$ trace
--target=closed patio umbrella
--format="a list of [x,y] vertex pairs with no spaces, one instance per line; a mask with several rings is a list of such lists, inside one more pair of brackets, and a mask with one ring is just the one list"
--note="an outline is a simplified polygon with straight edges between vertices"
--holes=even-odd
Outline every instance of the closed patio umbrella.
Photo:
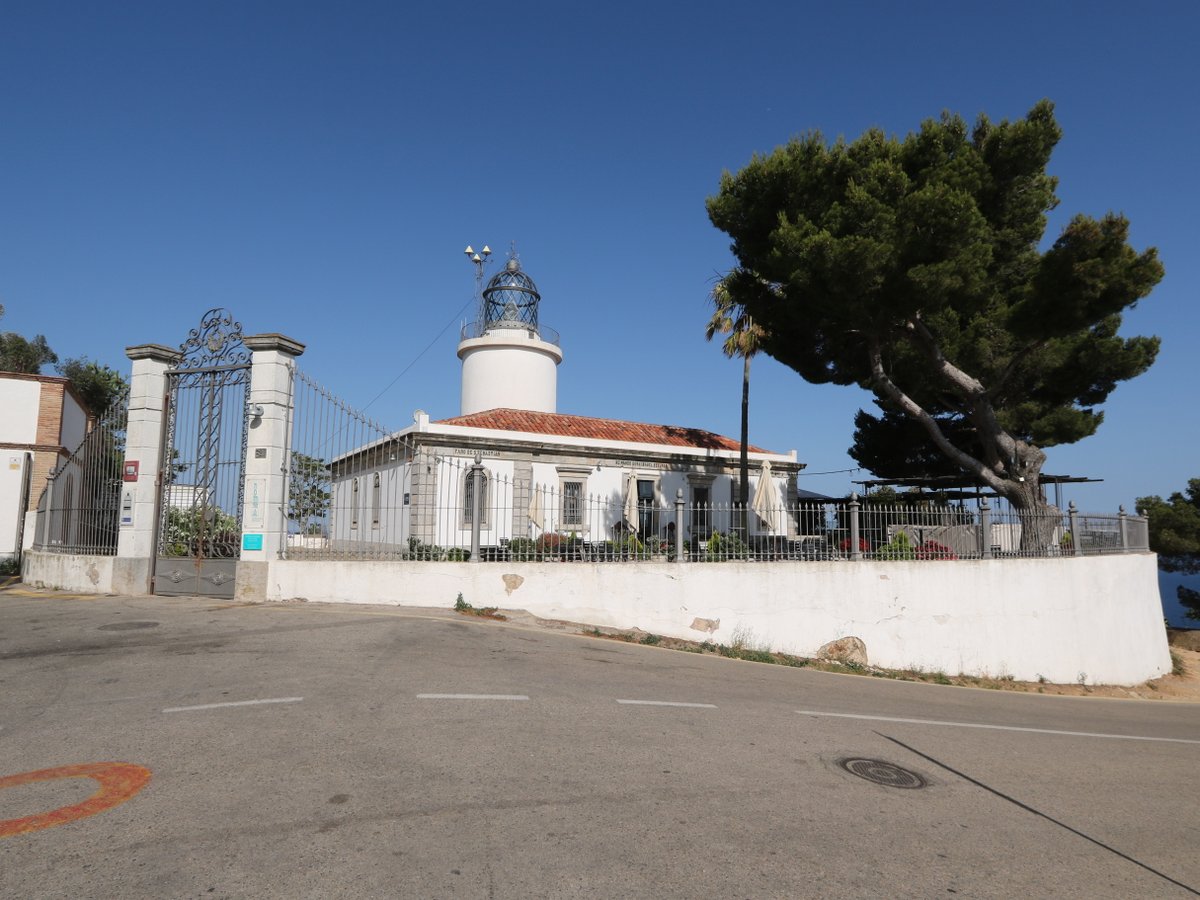
[[636,534],[639,530],[637,483],[636,474],[630,473],[627,479],[626,496],[623,516],[630,531]]
[[542,489],[538,487],[533,487],[528,512],[529,521],[539,529],[544,531],[544,510],[542,493]]
[[779,516],[778,499],[772,477],[771,466],[769,460],[763,460],[752,502],[752,509],[762,522],[768,532],[775,533],[782,530],[778,522]]

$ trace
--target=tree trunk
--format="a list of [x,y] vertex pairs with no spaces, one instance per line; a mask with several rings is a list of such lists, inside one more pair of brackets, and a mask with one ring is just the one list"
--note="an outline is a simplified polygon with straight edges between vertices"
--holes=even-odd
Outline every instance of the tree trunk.
[[733,529],[746,541],[749,537],[748,519],[749,489],[748,441],[749,375],[750,369],[750,356],[743,356],[743,377],[742,394],[738,493],[733,505]]
[[1039,449],[1030,447],[1031,452],[1019,455],[1013,473],[996,491],[1010,503],[1017,515],[1021,527],[1020,550],[1023,555],[1048,555],[1058,552],[1061,526],[1061,512],[1043,499],[1040,484],[1040,469],[1045,456]]

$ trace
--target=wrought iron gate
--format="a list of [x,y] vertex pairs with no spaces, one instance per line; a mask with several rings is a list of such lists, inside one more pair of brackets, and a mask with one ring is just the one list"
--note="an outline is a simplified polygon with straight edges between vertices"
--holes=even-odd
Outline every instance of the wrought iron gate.
[[161,465],[158,544],[154,585],[156,594],[233,597],[241,535],[250,353],[242,341],[242,327],[226,309],[210,309],[180,347],[181,359],[167,374],[166,426]]

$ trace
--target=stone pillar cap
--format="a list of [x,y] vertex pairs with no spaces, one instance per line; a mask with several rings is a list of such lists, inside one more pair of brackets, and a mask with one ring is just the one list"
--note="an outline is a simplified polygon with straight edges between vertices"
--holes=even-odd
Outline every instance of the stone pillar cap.
[[245,335],[242,339],[245,346],[253,351],[265,351],[276,350],[295,356],[303,355],[306,345],[294,339],[279,333],[263,333],[252,335]]
[[166,363],[176,363],[183,357],[178,349],[159,344],[143,344],[127,347],[125,352],[127,357],[132,360],[148,359]]

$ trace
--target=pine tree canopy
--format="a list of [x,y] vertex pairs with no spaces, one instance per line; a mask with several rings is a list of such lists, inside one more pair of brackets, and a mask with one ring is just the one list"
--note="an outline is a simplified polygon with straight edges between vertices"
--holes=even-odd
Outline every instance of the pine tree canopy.
[[1121,215],[1074,216],[1051,246],[1043,247],[1048,213],[1059,203],[1047,165],[1061,134],[1050,101],[1041,101],[1023,119],[994,123],[981,114],[972,128],[958,115],[947,113],[900,139],[873,128],[855,140],[827,143],[818,132],[794,140],[721,179],[720,191],[706,202],[711,222],[730,236],[738,267],[725,279],[732,295],[764,330],[763,350],[814,383],[857,384],[877,394],[878,413],[859,412],[852,455],[878,475],[893,476],[967,472],[1015,501],[1035,488],[1045,456],[1041,449],[1093,435],[1104,417],[1099,408],[1118,383],[1144,373],[1156,358],[1158,338],[1120,336],[1121,313],[1149,294],[1164,274],[1153,247],[1138,253],[1128,243],[1129,222]]

